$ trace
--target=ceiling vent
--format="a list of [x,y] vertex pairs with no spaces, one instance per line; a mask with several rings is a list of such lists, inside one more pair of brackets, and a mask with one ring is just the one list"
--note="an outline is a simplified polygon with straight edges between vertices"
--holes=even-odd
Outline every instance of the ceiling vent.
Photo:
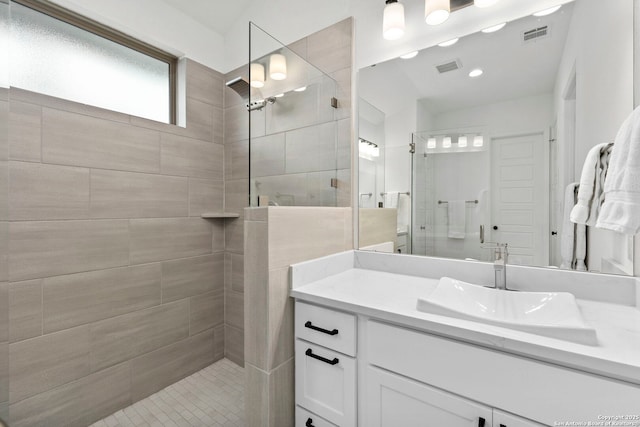
[[543,26],[526,31],[522,33],[523,38],[523,42],[526,43],[544,38],[548,36],[550,31],[549,26]]
[[436,68],[440,74],[441,74],[457,70],[463,67],[459,59],[456,59],[436,66]]

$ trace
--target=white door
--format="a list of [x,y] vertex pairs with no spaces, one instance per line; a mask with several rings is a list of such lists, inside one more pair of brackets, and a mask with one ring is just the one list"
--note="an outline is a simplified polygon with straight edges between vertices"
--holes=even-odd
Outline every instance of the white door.
[[393,374],[370,366],[367,370],[365,414],[364,425],[368,427],[397,427],[404,426],[437,427],[467,427],[492,426],[492,410],[487,407],[398,375]]
[[493,412],[493,427],[544,427],[544,425],[510,414],[494,409]]
[[548,231],[549,224],[548,203],[548,167],[545,167],[545,153],[544,134],[537,134],[491,139],[492,208],[491,241],[509,244],[509,263],[523,265],[548,265],[549,261]]

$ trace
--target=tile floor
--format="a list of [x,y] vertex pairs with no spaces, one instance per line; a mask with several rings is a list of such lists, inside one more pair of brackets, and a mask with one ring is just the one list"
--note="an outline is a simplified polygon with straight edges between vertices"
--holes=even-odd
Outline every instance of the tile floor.
[[244,369],[226,359],[223,359],[146,398],[95,423],[90,427],[175,427],[179,426],[198,427],[244,427]]

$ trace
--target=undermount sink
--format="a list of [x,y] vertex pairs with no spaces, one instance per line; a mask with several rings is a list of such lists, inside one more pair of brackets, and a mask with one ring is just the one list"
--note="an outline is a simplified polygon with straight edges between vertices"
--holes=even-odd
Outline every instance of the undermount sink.
[[573,295],[569,293],[559,292],[525,292],[498,290],[464,282],[443,276],[433,291],[427,296],[418,298],[417,310],[422,312],[475,321],[587,345],[597,345],[596,331],[585,323]]

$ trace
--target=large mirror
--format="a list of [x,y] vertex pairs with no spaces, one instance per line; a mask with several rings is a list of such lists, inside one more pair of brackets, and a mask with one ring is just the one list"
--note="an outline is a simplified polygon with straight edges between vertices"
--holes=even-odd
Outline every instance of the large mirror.
[[[545,16],[527,16],[508,23],[498,31],[461,36],[457,41],[420,50],[417,55],[374,64],[359,70],[360,151],[359,166],[360,248],[430,256],[490,261],[489,241],[509,244],[510,263],[616,274],[633,274],[633,237],[584,225],[576,225],[568,220],[588,152],[599,144],[612,143],[619,128],[634,106],[633,1],[576,0]],[[609,149],[603,145],[601,156],[603,162]]]

